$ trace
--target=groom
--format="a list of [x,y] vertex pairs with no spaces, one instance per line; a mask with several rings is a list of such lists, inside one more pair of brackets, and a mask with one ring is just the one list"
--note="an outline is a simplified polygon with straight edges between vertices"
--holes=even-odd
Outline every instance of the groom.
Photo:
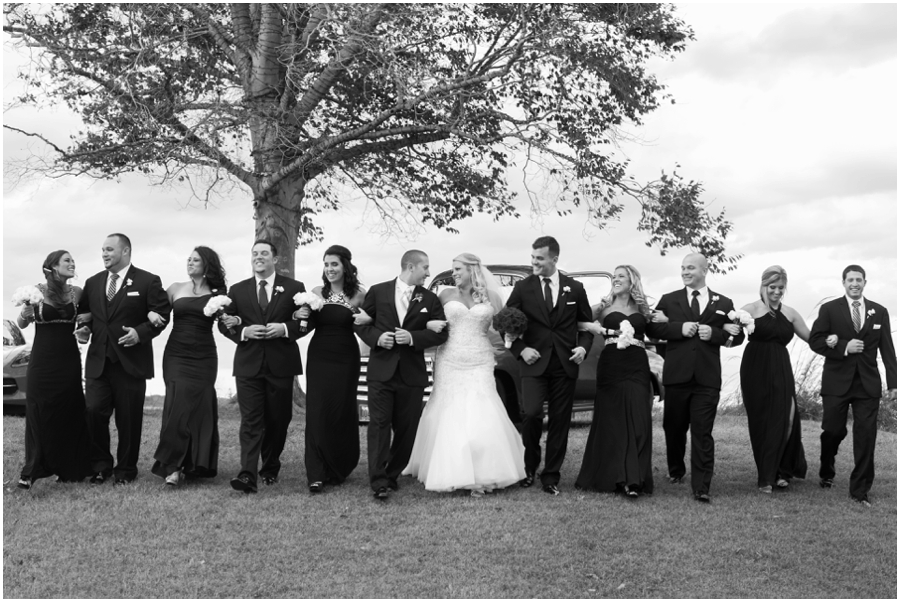
[[388,489],[398,490],[397,478],[409,462],[422,410],[424,390],[429,383],[423,350],[444,343],[449,335],[447,329],[438,334],[426,328],[428,320],[446,320],[439,298],[422,286],[429,275],[429,258],[423,251],[411,250],[403,254],[401,261],[402,272],[396,279],[371,286],[360,309],[373,319],[371,323],[355,327],[356,333],[371,349],[367,370],[367,382],[370,417],[368,428],[368,466],[370,483],[375,499],[383,501],[388,499]]
[[[234,373],[241,419],[239,434],[241,453],[241,472],[231,480],[231,487],[246,494],[256,493],[258,476],[267,486],[276,484],[281,466],[280,455],[284,447],[293,410],[292,403],[294,376],[303,373],[297,339],[304,335],[299,322],[291,317],[296,308],[292,300],[295,295],[306,290],[303,283],[276,273],[275,268],[278,259],[276,246],[268,240],[257,240],[251,248],[251,260],[254,276],[233,285],[227,294],[232,302],[219,322],[219,331],[237,344],[234,359]],[[264,464],[259,470],[260,455]]]
[[591,347],[593,335],[587,331],[578,332],[577,322],[592,322],[592,311],[582,284],[558,271],[559,244],[552,236],[542,236],[533,243],[532,260],[533,275],[517,282],[507,302],[507,306],[521,310],[529,318],[526,332],[512,343],[512,355],[522,360],[521,370],[524,413],[522,433],[525,450],[525,478],[519,483],[523,488],[533,485],[541,457],[540,441],[544,416],[543,403],[547,400],[549,417],[545,464],[540,476],[543,490],[552,495],[559,495],[560,470],[565,456],[579,366]]

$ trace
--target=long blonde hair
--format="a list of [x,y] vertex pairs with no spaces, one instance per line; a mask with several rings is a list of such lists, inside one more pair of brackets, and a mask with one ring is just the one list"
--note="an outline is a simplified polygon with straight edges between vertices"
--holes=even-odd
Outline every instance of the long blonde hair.
[[471,283],[473,291],[473,299],[480,303],[490,304],[494,306],[495,311],[500,310],[495,304],[500,302],[492,299],[489,292],[499,293],[498,286],[492,274],[482,263],[479,257],[471,253],[466,252],[457,256],[453,261],[457,261],[467,266],[471,275]]
[[[651,310],[648,304],[644,293],[640,274],[636,268],[631,265],[623,264],[618,266],[613,270],[624,269],[626,272],[631,282],[630,296],[635,303],[640,313],[649,318]],[[601,311],[612,305],[615,295],[612,285],[610,291],[601,301],[599,311]]]
[[[786,294],[788,281],[786,271],[779,265],[774,265],[764,269],[761,279],[761,283],[759,291],[760,297],[770,314],[774,314],[774,309],[770,306],[765,294],[766,288],[770,285],[780,281],[783,282]],[[784,296],[782,295],[782,305]]]

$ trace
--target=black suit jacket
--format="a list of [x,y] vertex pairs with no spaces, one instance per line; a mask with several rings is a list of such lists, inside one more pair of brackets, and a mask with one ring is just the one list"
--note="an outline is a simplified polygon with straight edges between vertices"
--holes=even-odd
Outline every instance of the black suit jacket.
[[[659,325],[667,341],[663,378],[663,385],[675,385],[690,382],[693,378],[698,384],[720,389],[722,384],[720,353],[720,347],[726,343],[729,335],[722,327],[730,321],[726,315],[734,309],[733,302],[725,296],[708,289],[709,301],[698,322],[712,327],[712,333],[709,341],[702,341],[697,333],[693,337],[685,338],[682,332],[682,327],[685,322],[694,322],[693,314],[688,303],[686,289],[682,288],[662,296],[656,308],[669,318],[669,322]],[[740,345],[744,339],[743,328],[740,333],[734,337],[734,346]]]
[[[263,366],[267,367],[270,374],[277,377],[290,377],[302,373],[301,357],[296,341],[307,333],[301,331],[299,320],[292,319],[292,314],[297,308],[292,300],[295,295],[306,291],[303,283],[276,273],[272,293],[264,315],[259,304],[255,277],[234,284],[229,291],[228,295],[232,302],[226,309],[226,313],[240,317],[242,323],[234,328],[233,334],[219,321],[219,331],[237,344],[234,358],[233,375],[237,377],[254,377],[263,373]],[[285,323],[288,336],[271,339],[253,339],[241,340],[241,334],[244,328],[253,325],[264,325],[270,323]]]
[[[99,378],[103,372],[108,353],[114,354],[127,373],[137,378],[149,379],[154,377],[152,341],[163,330],[154,326],[148,321],[148,312],[153,310],[168,321],[171,308],[167,295],[158,276],[131,265],[120,288],[110,302],[106,301],[107,279],[108,272],[104,270],[86,280],[77,313],[91,312],[92,316],[90,345],[88,349],[85,364],[85,376],[89,378]],[[117,343],[118,339],[126,334],[123,325],[136,329],[140,341],[137,345],[126,347]]]
[[[877,351],[880,350],[886,373],[888,389],[897,389],[897,363],[892,338],[888,312],[883,306],[865,298],[866,312],[872,311],[872,315],[866,315],[864,324],[859,334],[854,329],[847,298],[843,296],[822,305],[811,331],[809,346],[815,352],[825,357],[821,395],[842,396],[849,392],[854,376],[858,372],[866,393],[872,398],[880,398],[882,394],[882,383],[877,364]],[[844,355],[847,345],[851,339],[859,339],[865,344],[863,353]],[[835,348],[829,348],[825,340],[832,334],[837,335],[839,340]]]
[[520,370],[521,376],[539,376],[546,370],[552,353],[556,353],[570,378],[577,378],[579,366],[568,360],[572,355],[572,349],[578,346],[583,347],[586,353],[590,351],[594,335],[586,331],[578,332],[578,322],[592,322],[592,312],[583,284],[559,272],[559,289],[555,309],[552,315],[547,309],[540,277],[533,274],[516,283],[506,305],[521,310],[528,317],[528,325],[524,335],[512,342],[511,351],[516,359],[521,359],[521,352],[528,346],[540,352],[540,357],[532,366],[522,361]]
[[[371,348],[367,369],[367,380],[375,382],[387,382],[399,371],[400,378],[407,386],[425,387],[429,384],[424,355],[424,349],[445,343],[448,337],[447,327],[440,334],[426,328],[427,322],[431,320],[446,320],[443,307],[436,295],[420,286],[415,286],[406,315],[401,319],[397,311],[395,301],[396,279],[371,286],[361,307],[374,321],[370,324],[355,327],[356,334]],[[398,326],[412,334],[413,345],[394,345],[391,350],[377,346],[378,339],[383,332],[394,332]]]

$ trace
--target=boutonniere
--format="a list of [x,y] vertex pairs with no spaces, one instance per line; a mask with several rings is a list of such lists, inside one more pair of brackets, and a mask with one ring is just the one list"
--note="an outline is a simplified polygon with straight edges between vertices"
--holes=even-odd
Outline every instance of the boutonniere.
[[866,313],[868,317],[870,317],[874,316],[875,312],[875,310],[873,309],[869,309]]
[[284,292],[284,288],[281,286],[275,286],[274,289],[275,294]]
[[132,279],[128,278],[129,279],[126,279],[125,285],[126,287],[130,287],[131,286],[133,282]]
[[423,300],[423,296],[420,292],[413,297],[413,301],[417,302],[421,302]]
[[561,293],[566,294],[571,292],[571,288],[568,286],[564,286]]
[[717,302],[719,300],[719,296],[718,295],[714,295],[711,297],[711,301],[713,302]]

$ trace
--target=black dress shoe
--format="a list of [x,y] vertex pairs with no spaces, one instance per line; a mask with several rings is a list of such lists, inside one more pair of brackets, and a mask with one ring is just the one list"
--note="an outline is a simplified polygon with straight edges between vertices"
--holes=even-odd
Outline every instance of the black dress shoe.
[[694,495],[694,499],[699,502],[704,503],[711,503],[711,498],[708,493],[700,492],[696,492]]
[[520,487],[525,488],[529,488],[534,484],[535,478],[535,473],[526,473],[526,477],[519,482]]
[[90,479],[90,483],[99,485],[104,483],[107,479],[107,475],[102,472],[98,472],[93,475]]
[[832,479],[828,478],[824,478],[820,480],[819,484],[821,488],[826,489],[830,489],[832,488],[834,483]]
[[682,484],[683,482],[683,477],[675,477],[671,476],[667,478],[670,484]]
[[546,493],[556,496],[560,496],[560,491],[555,484],[550,484],[542,486],[542,490]]
[[126,485],[130,484],[135,480],[133,479],[116,478],[114,481],[114,485],[120,486],[121,485]]
[[639,497],[639,492],[633,489],[628,488],[630,487],[625,487],[624,489],[624,493],[627,498],[631,499],[635,499]]
[[399,485],[397,481],[390,481],[388,485],[388,489],[392,491],[399,491]]
[[263,483],[268,486],[276,484],[278,480],[277,476],[262,476],[261,478]]
[[17,487],[18,489],[28,490],[32,487],[33,481],[31,478],[26,477],[22,477],[18,480]]
[[257,487],[252,482],[249,477],[245,475],[243,475],[232,478],[230,482],[232,488],[238,491],[240,491],[246,494],[257,493]]
[[385,487],[380,487],[374,492],[373,497],[377,500],[382,501],[386,501],[389,497],[388,489]]
[[324,483],[319,481],[308,484],[308,488],[311,493],[318,493],[322,492],[324,488]]

